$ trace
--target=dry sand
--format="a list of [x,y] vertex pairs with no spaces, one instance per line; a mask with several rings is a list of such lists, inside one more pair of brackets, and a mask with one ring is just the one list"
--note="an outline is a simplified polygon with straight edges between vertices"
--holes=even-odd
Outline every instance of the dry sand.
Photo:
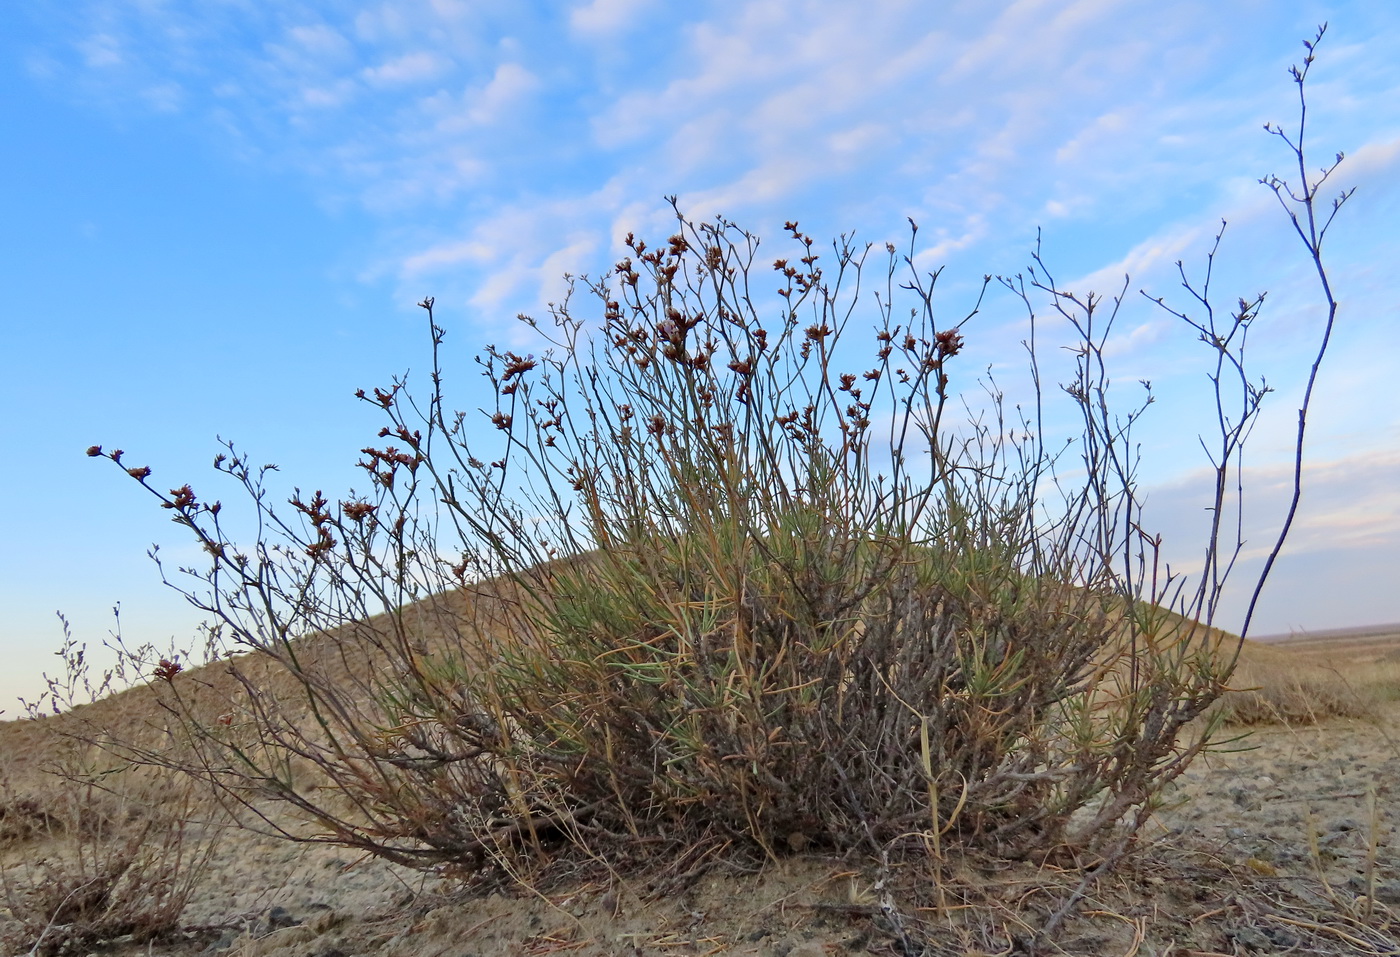
[[[896,867],[885,892],[863,865],[814,855],[799,855],[752,872],[719,866],[695,880],[630,879],[534,892],[518,886],[467,896],[454,884],[325,845],[301,845],[228,828],[183,917],[186,933],[172,940],[86,949],[79,952],[265,957],[572,955],[746,955],[808,957],[825,954],[1026,954],[1038,926],[1081,875],[1060,860],[1008,865],[957,859],[947,866],[943,914],[906,903],[936,900],[926,870]],[[1400,706],[1390,701],[1366,719],[1332,719],[1315,726],[1264,726],[1233,746],[1244,750],[1204,757],[1187,772],[1173,796],[1175,805],[1158,813],[1131,863],[1091,890],[1081,910],[1043,951],[1073,954],[1400,954],[1400,806]],[[1368,667],[1400,656],[1400,628],[1381,635],[1316,636],[1274,644],[1303,670],[1353,658]],[[0,725],[0,753],[33,784],[33,728]],[[11,840],[0,864],[45,853],[42,840]],[[892,920],[885,903],[899,905],[902,916]]]

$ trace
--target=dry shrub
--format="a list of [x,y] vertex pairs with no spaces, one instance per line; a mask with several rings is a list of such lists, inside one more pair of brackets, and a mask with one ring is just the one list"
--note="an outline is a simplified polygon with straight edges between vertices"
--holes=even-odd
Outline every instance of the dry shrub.
[[123,768],[104,760],[101,755],[83,755],[75,742],[53,735],[47,740],[47,758],[56,762],[21,789],[7,779],[0,788],[0,899],[6,915],[0,917],[0,944],[7,953],[61,953],[126,936],[145,942],[174,930],[212,849],[212,836],[197,823],[196,782],[171,770]]
[[[389,415],[385,447],[364,450],[374,496],[332,502],[321,494],[292,496],[293,519],[276,514],[259,473],[233,450],[218,465],[244,487],[282,539],[242,551],[222,533],[219,504],[202,505],[188,485],[160,498],[212,556],[198,600],[252,659],[230,663],[242,694],[223,725],[207,721],[212,683],[181,674],[155,683],[168,710],[184,716],[200,759],[190,767],[252,805],[269,796],[308,812],[332,838],[410,864],[490,862],[517,873],[544,847],[573,847],[610,862],[703,857],[722,846],[774,854],[809,844],[874,854],[963,843],[1018,856],[1068,843],[1112,858],[1205,739],[1178,734],[1219,694],[1226,665],[1183,619],[1156,610],[1150,542],[1137,532],[1128,424],[1109,413],[1102,353],[1114,315],[1035,279],[1082,336],[1078,361],[1065,391],[1082,422],[1091,476],[1078,487],[1059,475],[1040,420],[1008,421],[1001,403],[957,430],[945,425],[962,325],[936,327],[932,280],[889,247],[867,361],[859,367],[843,336],[870,250],[839,241],[825,270],[810,238],[790,227],[798,255],[775,262],[779,308],[770,314],[754,302],[758,240],[727,223],[695,224],[678,215],[678,232],[655,251],[637,239],[609,283],[588,284],[604,318],[596,331],[566,302],[553,311],[552,350],[538,358],[490,349],[482,362],[499,400],[489,417],[501,441],[490,452],[435,390],[421,414],[400,384],[365,397]],[[270,661],[285,680],[275,688],[256,676]],[[450,520],[458,537],[451,559],[441,531]],[[319,769],[316,779],[291,773],[296,760]],[[436,356],[443,336],[427,302]]]

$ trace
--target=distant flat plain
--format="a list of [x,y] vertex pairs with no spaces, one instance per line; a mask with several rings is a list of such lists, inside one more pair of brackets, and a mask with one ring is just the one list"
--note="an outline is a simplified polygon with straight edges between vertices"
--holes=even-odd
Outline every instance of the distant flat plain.
[[1400,623],[1385,624],[1257,636],[1251,636],[1252,640],[1304,654],[1324,654],[1334,657],[1344,652],[1348,660],[1400,660]]

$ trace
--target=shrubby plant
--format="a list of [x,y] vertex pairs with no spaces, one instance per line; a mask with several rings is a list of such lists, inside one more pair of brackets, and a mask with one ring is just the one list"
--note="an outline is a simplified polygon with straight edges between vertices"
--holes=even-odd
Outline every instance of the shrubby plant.
[[[7,728],[6,750],[0,753],[0,952],[67,953],[125,936],[142,944],[178,931],[182,914],[214,851],[219,834],[197,781],[169,766],[176,753],[167,751],[167,766],[137,766],[115,757],[81,709],[122,684],[121,668],[150,657],[144,652],[117,663],[116,670],[97,674],[64,620],[63,675],[50,680],[46,695],[26,707],[30,721]],[[130,725],[122,730],[127,743],[142,741]]]
[[[124,936],[144,943],[179,929],[180,918],[214,846],[198,822],[196,783],[171,771],[114,767],[99,756],[67,754],[51,773],[50,787],[40,794],[18,795],[0,781],[0,851],[20,851],[13,866],[0,872],[0,942],[9,952],[58,953]],[[50,743],[62,751],[66,745],[56,740]]]
[[[1081,296],[1056,284],[1037,250],[1028,273],[1000,280],[1028,309],[1034,407],[1009,409],[995,393],[988,413],[961,422],[961,351],[982,297],[956,322],[934,308],[937,278],[915,268],[916,226],[907,249],[817,243],[792,222],[779,258],[767,260],[757,238],[725,219],[694,223],[677,208],[675,234],[656,245],[629,235],[626,255],[606,277],[575,279],[544,321],[523,318],[541,337],[540,355],[489,347],[478,361],[495,397],[483,416],[450,411],[435,302],[424,299],[433,350],[432,380],[417,398],[405,379],[358,395],[385,415],[379,443],[363,449],[366,490],[343,498],[299,491],[280,507],[262,469],[231,444],[214,465],[248,495],[262,534],[243,546],[224,533],[222,509],[186,485],[166,493],[118,451],[88,450],[123,466],[202,545],[208,561],[170,581],[209,614],[213,670],[166,669],[153,684],[194,748],[179,764],[296,836],[357,847],[401,863],[528,876],[552,861],[597,860],[612,868],[661,861],[684,873],[726,852],[777,856],[809,846],[867,853],[879,860],[910,849],[940,862],[953,846],[1027,857],[1068,849],[1093,878],[1119,859],[1167,786],[1208,743],[1214,723],[1199,720],[1226,688],[1239,643],[1210,626],[1241,542],[1228,525],[1246,437],[1268,389],[1248,376],[1244,345],[1264,297],[1218,312],[1207,274],[1180,315],[1216,359],[1215,509],[1201,582],[1189,589],[1159,564],[1157,539],[1143,530],[1133,431],[1151,396],[1119,414],[1105,349],[1125,297]],[[1326,282],[1316,200],[1323,179],[1307,179],[1300,128],[1290,139],[1302,185],[1271,179],[1323,280],[1329,334],[1337,305]],[[1041,382],[1036,304],[1042,301],[1074,331],[1075,370],[1058,391]],[[1060,398],[1076,410],[1082,434],[1066,447],[1046,436],[1044,405]],[[315,833],[294,832],[267,799],[309,816]],[[127,746],[138,760],[170,764],[162,750]],[[1295,78],[1301,97],[1312,51]]]

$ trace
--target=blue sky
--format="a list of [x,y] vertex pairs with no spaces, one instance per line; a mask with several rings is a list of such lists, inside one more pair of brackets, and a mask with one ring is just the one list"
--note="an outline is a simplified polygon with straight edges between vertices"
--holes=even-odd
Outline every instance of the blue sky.
[[[353,463],[381,423],[350,394],[425,364],[421,297],[433,294],[448,330],[452,394],[465,409],[483,402],[470,357],[486,343],[519,341],[513,317],[558,297],[564,272],[602,272],[620,252],[623,235],[667,236],[670,193],[696,218],[723,212],[779,247],[782,221],[796,218],[810,234],[904,242],[907,216],[920,222],[924,267],[942,266],[947,314],[961,315],[982,275],[1023,270],[1039,227],[1058,280],[1074,289],[1116,292],[1128,270],[1133,284],[1172,298],[1177,258],[1199,268],[1220,218],[1230,220],[1217,281],[1223,303],[1270,289],[1254,353],[1278,391],[1254,438],[1249,560],[1256,560],[1285,499],[1289,442],[1302,377],[1322,313],[1306,261],[1259,176],[1297,174],[1263,122],[1296,123],[1296,90],[1286,74],[1321,21],[1331,22],[1309,85],[1314,165],[1348,153],[1336,183],[1359,188],[1337,225],[1328,258],[1343,310],[1313,420],[1308,485],[1298,528],[1255,622],[1255,633],[1400,621],[1400,352],[1396,348],[1400,202],[1400,4],[1368,2],[805,2],[664,3],[660,0],[300,2],[240,0],[11,0],[0,13],[0,173],[6,212],[0,219],[0,361],[10,396],[0,529],[0,700],[33,692],[61,637],[54,611],[67,612],[80,639],[99,644],[120,601],[126,638],[162,642],[189,634],[196,618],[144,557],[153,542],[175,563],[193,554],[160,510],[108,464],[82,456],[90,443],[123,448],[166,488],[190,481],[208,497],[224,497],[208,468],[220,435],[283,469],[287,485],[341,491],[355,483]],[[1190,564],[1204,491],[1196,430],[1205,426],[1199,346],[1160,313],[1134,301],[1113,350],[1122,382],[1150,377],[1162,395],[1143,426],[1144,482],[1174,561]],[[970,369],[993,365],[1003,380],[1019,368],[1023,313],[1004,298],[992,298],[967,332]]]

